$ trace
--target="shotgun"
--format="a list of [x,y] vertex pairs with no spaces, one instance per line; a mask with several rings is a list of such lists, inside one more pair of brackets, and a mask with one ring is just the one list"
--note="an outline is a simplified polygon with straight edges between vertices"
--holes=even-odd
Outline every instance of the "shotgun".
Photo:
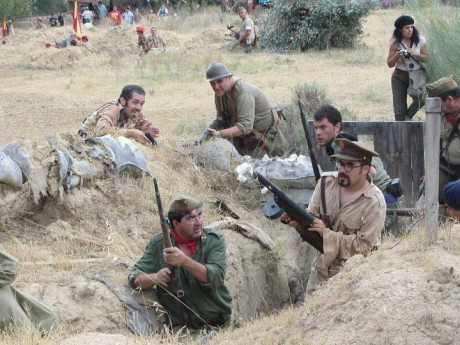
[[298,103],[300,112],[301,119],[307,143],[309,154],[313,170],[315,178],[317,182],[321,177],[318,165],[315,154],[313,150],[313,146],[309,135],[308,127],[305,116],[304,112],[303,112],[300,99],[298,99]]

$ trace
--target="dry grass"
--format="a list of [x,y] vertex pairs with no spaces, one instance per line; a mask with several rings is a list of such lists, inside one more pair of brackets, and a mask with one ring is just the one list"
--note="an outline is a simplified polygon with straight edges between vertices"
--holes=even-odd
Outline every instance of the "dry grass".
[[[210,13],[159,26],[165,39],[182,50],[163,55],[148,55],[144,60],[135,55],[136,35],[128,29],[95,28],[90,34],[94,47],[104,46],[106,50],[72,59],[68,51],[45,50],[43,42],[63,36],[68,28],[59,32],[38,32],[23,28],[17,30],[17,36],[0,49],[0,66],[5,81],[0,91],[0,146],[18,138],[40,139],[50,132],[76,131],[84,117],[106,101],[117,97],[122,87],[129,83],[139,83],[145,87],[148,96],[143,112],[162,129],[158,147],[141,149],[149,160],[153,175],[158,179],[164,205],[168,205],[177,194],[191,194],[208,201],[218,197],[248,216],[259,201],[258,192],[236,183],[232,175],[197,166],[186,149],[177,146],[180,139],[196,139],[215,114],[212,92],[204,77],[206,66],[213,61],[225,62],[236,75],[262,88],[275,103],[287,105],[292,101],[294,86],[306,83],[317,83],[340,109],[347,109],[358,119],[392,120],[390,77],[392,71],[386,67],[386,57],[394,19],[402,13],[399,9],[379,11],[369,17],[364,26],[363,46],[355,50],[336,50],[285,55],[260,52],[250,55],[218,49],[222,44],[225,23],[237,20],[235,16],[220,17],[217,13]],[[52,275],[56,268],[68,274],[82,274],[88,267],[76,259],[113,259],[130,264],[139,258],[149,237],[161,231],[151,178],[125,180],[126,187],[121,195],[107,182],[94,182],[94,192],[82,201],[72,200],[68,205],[68,215],[53,214],[51,204],[45,211],[56,220],[53,226],[34,218],[16,219],[5,227],[12,235],[5,244],[9,252],[23,262],[37,261],[53,263],[39,266],[22,265],[18,283],[23,284],[42,281],[40,276]],[[354,269],[352,279],[347,274],[337,278],[310,301],[305,309],[288,309],[279,314],[271,315],[237,330],[224,331],[209,343],[236,344],[308,344],[300,320],[318,309],[348,303],[350,294],[340,294],[340,298],[331,304],[330,295],[337,295],[355,279],[365,278],[371,273]],[[414,254],[413,261],[419,261],[427,272],[437,265],[436,255],[427,255],[430,249],[424,245],[422,231],[411,232],[394,250],[388,250],[401,239],[388,239],[382,249],[369,257],[369,265],[376,270],[381,269],[381,259],[397,267],[403,267],[407,261],[394,256],[398,250],[405,255]],[[65,338],[65,333],[41,339],[33,333],[0,336],[1,344],[52,344]],[[439,233],[439,244],[449,252],[458,255],[460,250],[460,232],[447,227]],[[219,219],[219,215],[205,204],[206,223]],[[76,220],[75,207],[85,216]],[[151,339],[137,339],[138,344],[147,344]],[[280,252],[286,249],[280,244]],[[48,69],[40,68],[47,63]],[[267,233],[275,231],[268,227]]]

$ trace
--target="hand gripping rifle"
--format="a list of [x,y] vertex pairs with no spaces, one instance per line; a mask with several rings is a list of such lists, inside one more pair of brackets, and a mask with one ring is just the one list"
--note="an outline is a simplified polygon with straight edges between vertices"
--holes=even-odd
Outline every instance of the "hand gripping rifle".
[[[197,311],[193,309],[193,304],[188,301],[185,295],[182,281],[180,278],[180,270],[172,266],[168,266],[171,272],[173,285],[177,299],[177,312],[181,320],[182,325],[197,328],[197,317],[200,319]],[[157,178],[153,177],[153,181],[155,189],[156,200],[161,224],[164,246],[166,248],[172,247],[172,243],[170,233],[171,225],[164,212],[160,193],[157,182]]]
[[322,253],[323,253],[323,240],[319,233],[313,231],[309,231],[308,228],[315,218],[311,213],[302,208],[291,199],[275,185],[273,184],[261,174],[254,172],[253,177],[266,187],[275,195],[274,199],[277,205],[281,208],[289,215],[291,219],[296,221],[300,224],[302,229],[299,233],[302,239],[307,242],[316,249]]
[[222,119],[218,117],[216,117],[213,121],[206,129],[202,136],[201,135],[200,139],[195,142],[195,145],[200,145],[204,142],[209,140],[212,136],[211,133],[208,128],[215,129],[216,129],[221,127],[223,123]]
[[154,137],[151,133],[147,132],[146,131],[145,136],[148,138],[152,145],[156,146],[158,145]]
[[303,112],[301,104],[300,99],[298,99],[298,102],[300,113],[302,123],[306,139],[309,152],[309,154],[312,166],[316,182],[320,179],[321,175],[320,174],[318,165],[315,154],[313,150],[313,146],[310,138],[307,124],[304,112]]

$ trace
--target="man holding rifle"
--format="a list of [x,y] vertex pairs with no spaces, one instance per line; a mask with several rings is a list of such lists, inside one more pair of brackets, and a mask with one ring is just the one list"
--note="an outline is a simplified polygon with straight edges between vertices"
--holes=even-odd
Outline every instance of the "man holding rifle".
[[208,68],[206,74],[207,79],[215,94],[215,102],[218,122],[213,121],[219,125],[209,127],[208,131],[213,137],[229,139],[241,155],[248,155],[256,157],[266,154],[273,156],[283,156],[286,142],[278,127],[281,120],[277,112],[270,103],[268,97],[258,88],[234,77],[225,65],[221,63],[213,63]]
[[[326,104],[320,107],[314,112],[314,125],[317,144],[325,148],[329,156],[333,155],[337,149],[337,145],[333,142],[337,138],[344,138],[357,142],[357,138],[349,134],[342,132],[342,116],[339,110],[331,105]],[[388,209],[394,209],[399,208],[399,204],[398,199],[402,194],[399,184],[399,179],[392,180],[385,170],[382,160],[378,157],[374,157],[371,164],[369,174],[373,182],[383,193]],[[395,221],[395,216],[390,215],[385,218],[385,228],[388,229]]]
[[[312,213],[317,216],[309,227],[307,231],[317,232],[323,239],[323,253],[318,252],[312,264],[312,268],[307,287],[307,293],[311,294],[320,283],[337,274],[348,258],[357,254],[366,255],[374,246],[379,241],[385,218],[386,208],[384,197],[381,191],[372,181],[370,174],[372,158],[379,156],[376,152],[366,149],[361,143],[342,139],[336,139],[337,151],[331,156],[334,160],[338,170],[337,172],[327,172],[323,174],[313,193],[308,209]],[[303,230],[298,222],[292,220],[288,214],[284,214],[282,220],[300,232]],[[294,302],[304,299],[303,295],[296,295]]]
[[182,196],[175,199],[169,208],[168,217],[171,227],[170,233],[173,246],[165,249],[164,239],[161,234],[153,238],[149,243],[141,259],[137,262],[128,278],[129,286],[142,290],[155,288],[159,302],[167,312],[173,331],[185,327],[193,329],[228,326],[231,317],[232,299],[228,290],[224,283],[227,265],[225,240],[222,234],[217,230],[203,227],[202,203],[190,197]]

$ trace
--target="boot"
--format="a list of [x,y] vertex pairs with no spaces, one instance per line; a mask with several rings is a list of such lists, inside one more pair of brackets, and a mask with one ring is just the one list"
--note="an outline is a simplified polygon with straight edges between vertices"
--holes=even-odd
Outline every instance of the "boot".
[[292,300],[293,305],[297,307],[303,305],[305,301],[305,292],[301,278],[296,276],[292,276],[289,280],[288,284],[291,297],[291,302]]

